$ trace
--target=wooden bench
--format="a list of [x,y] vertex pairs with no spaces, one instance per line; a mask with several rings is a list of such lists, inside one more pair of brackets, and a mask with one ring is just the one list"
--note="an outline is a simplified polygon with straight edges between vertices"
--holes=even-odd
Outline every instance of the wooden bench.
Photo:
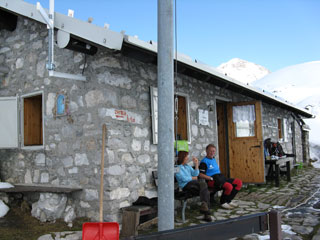
[[11,184],[15,187],[11,188],[2,188],[1,187],[0,192],[13,193],[33,192],[41,192],[60,193],[71,193],[77,191],[81,191],[82,189],[83,188],[76,187],[72,187],[59,185],[39,184],[32,184],[18,183],[16,184]]
[[280,175],[280,166],[285,164],[286,166],[286,175],[288,183],[290,180],[291,182],[291,174],[290,159],[286,157],[284,157],[277,159],[265,160],[265,164],[270,166],[269,167],[269,168],[267,176],[266,175],[267,180],[274,180],[275,182],[275,186],[278,187],[279,187]]
[[[179,200],[181,203],[182,207],[181,214],[182,221],[184,224],[186,220],[185,217],[185,212],[187,205],[187,200],[196,197],[200,196],[198,195],[192,195],[190,192],[184,191],[180,188],[179,187],[176,178],[174,179],[175,183],[174,192],[174,196],[175,200]],[[154,180],[155,185],[158,187],[158,176],[157,171],[152,171],[152,175]],[[209,189],[210,193],[210,199],[214,197],[214,195],[220,190],[218,189],[212,188]]]
[[137,205],[133,205],[135,206],[131,206],[123,208],[122,209],[122,224],[121,237],[127,237],[134,236],[138,235],[138,230],[148,226],[157,222],[157,208],[151,206]]

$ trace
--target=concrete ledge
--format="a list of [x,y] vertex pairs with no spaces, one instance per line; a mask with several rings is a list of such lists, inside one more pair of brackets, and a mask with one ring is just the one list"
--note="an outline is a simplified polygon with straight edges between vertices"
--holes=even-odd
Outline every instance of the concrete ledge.
[[14,186],[14,188],[4,188],[0,189],[0,192],[42,192],[61,193],[69,193],[82,190],[82,188],[65,186],[61,185],[52,185],[46,184],[48,185],[42,184],[25,184],[21,183],[19,184],[13,184]]

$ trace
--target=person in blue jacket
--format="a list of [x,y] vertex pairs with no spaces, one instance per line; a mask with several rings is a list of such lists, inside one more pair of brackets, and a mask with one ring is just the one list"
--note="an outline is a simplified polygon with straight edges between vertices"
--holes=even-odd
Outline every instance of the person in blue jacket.
[[214,188],[223,190],[220,200],[221,207],[227,209],[233,209],[239,205],[232,201],[242,186],[242,182],[239,178],[232,179],[234,178],[227,178],[221,173],[218,165],[215,158],[216,148],[214,144],[209,144],[206,148],[206,157],[201,160],[200,167],[200,177],[206,180],[209,188]]
[[179,166],[179,170],[175,175],[178,182],[179,186],[184,191],[189,191],[192,195],[196,196],[200,195],[200,199],[201,203],[200,212],[204,214],[204,221],[212,221],[209,209],[210,199],[210,194],[207,185],[205,181],[198,181],[199,169],[199,162],[197,158],[193,157],[192,158],[194,164],[195,170],[188,164],[189,156],[188,152],[184,151],[180,151],[178,154],[178,158],[177,162]]

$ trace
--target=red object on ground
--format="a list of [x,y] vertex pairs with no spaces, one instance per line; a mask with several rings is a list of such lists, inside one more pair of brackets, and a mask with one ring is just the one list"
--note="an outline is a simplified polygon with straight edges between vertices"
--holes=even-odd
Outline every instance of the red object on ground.
[[88,222],[83,224],[82,235],[82,240],[119,240],[119,224],[116,222]]

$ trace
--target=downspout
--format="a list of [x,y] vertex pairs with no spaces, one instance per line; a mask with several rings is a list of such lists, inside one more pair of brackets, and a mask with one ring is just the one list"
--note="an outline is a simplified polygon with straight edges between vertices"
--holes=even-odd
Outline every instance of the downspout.
[[[50,26],[48,33],[48,42],[49,40],[48,48],[48,62],[46,66],[47,70],[53,70],[55,69],[54,60],[54,27],[51,27]],[[53,26],[54,26],[54,0],[50,0],[49,13],[49,18],[52,23]]]

